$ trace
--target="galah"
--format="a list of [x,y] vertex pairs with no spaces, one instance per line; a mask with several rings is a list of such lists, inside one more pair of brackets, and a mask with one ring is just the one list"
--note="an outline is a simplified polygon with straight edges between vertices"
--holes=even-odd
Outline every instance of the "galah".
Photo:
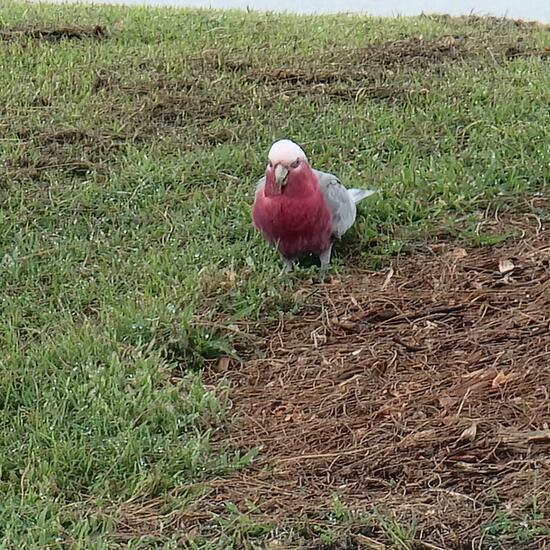
[[290,271],[299,257],[311,253],[320,259],[321,269],[329,266],[334,239],[341,237],[354,223],[356,216],[356,203],[373,194],[373,190],[359,189],[348,189],[332,174],[313,169],[301,147],[289,140],[283,139],[274,143],[269,152],[265,175],[257,182],[252,215],[254,225],[262,234],[266,240],[278,250],[286,270]]

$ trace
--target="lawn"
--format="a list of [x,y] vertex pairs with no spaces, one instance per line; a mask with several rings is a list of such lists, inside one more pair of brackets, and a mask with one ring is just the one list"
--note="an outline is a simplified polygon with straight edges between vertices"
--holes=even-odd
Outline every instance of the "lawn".
[[[264,170],[268,145],[282,136],[301,143],[315,166],[338,174],[347,185],[374,187],[379,193],[361,205],[356,225],[336,249],[332,277],[351,286],[352,273],[380,274],[390,282],[388,266],[436,239],[475,251],[518,237],[516,220],[538,219],[524,230],[532,237],[548,222],[547,194],[550,177],[550,80],[548,27],[497,19],[432,17],[379,19],[346,16],[304,17],[231,12],[15,3],[0,5],[0,402],[4,410],[0,422],[0,538],[3,548],[84,548],[176,546],[184,543],[213,548],[291,544],[351,548],[355,536],[406,549],[423,540],[422,529],[367,507],[369,533],[350,532],[358,516],[334,495],[325,516],[304,513],[299,529],[282,519],[261,521],[229,495],[213,506],[215,485],[251,470],[264,452],[227,435],[239,408],[231,389],[231,373],[263,368],[257,359],[271,352],[266,343],[281,323],[298,319],[324,291],[315,267],[303,266],[291,275],[281,275],[279,260],[251,227],[250,210],[255,182]],[[512,515],[495,488],[491,495],[495,512],[483,529],[487,537],[529,543],[545,537],[543,504],[531,500],[527,516]],[[509,220],[485,233],[483,220]],[[541,403],[537,418],[550,418],[548,404]],[[539,388],[541,380],[532,378],[526,392]],[[543,458],[532,467],[544,478]],[[544,429],[533,420],[530,431]],[[477,525],[466,536],[478,536]]]

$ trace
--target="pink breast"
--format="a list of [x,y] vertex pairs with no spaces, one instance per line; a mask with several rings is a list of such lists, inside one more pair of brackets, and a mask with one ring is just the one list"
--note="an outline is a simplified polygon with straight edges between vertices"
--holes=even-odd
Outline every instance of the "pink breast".
[[284,194],[272,197],[265,197],[262,193],[258,196],[253,208],[253,220],[255,225],[269,242],[273,244],[286,257],[292,259],[308,253],[318,255],[329,247],[331,238],[331,214],[322,195],[319,190],[318,192],[299,199],[285,196]]

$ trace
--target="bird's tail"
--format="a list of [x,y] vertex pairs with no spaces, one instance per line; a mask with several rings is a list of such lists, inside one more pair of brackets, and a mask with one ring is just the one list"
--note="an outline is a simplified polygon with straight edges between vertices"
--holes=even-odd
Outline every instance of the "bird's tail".
[[348,191],[355,203],[357,203],[366,198],[374,194],[375,192],[374,190],[358,189],[348,189]]

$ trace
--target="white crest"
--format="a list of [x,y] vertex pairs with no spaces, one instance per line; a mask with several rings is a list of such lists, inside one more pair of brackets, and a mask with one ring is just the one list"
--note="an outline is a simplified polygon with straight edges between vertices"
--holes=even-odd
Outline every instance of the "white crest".
[[290,164],[299,159],[307,161],[307,158],[302,148],[292,141],[287,139],[283,139],[274,143],[270,149],[268,156],[269,160],[273,165],[280,164]]

